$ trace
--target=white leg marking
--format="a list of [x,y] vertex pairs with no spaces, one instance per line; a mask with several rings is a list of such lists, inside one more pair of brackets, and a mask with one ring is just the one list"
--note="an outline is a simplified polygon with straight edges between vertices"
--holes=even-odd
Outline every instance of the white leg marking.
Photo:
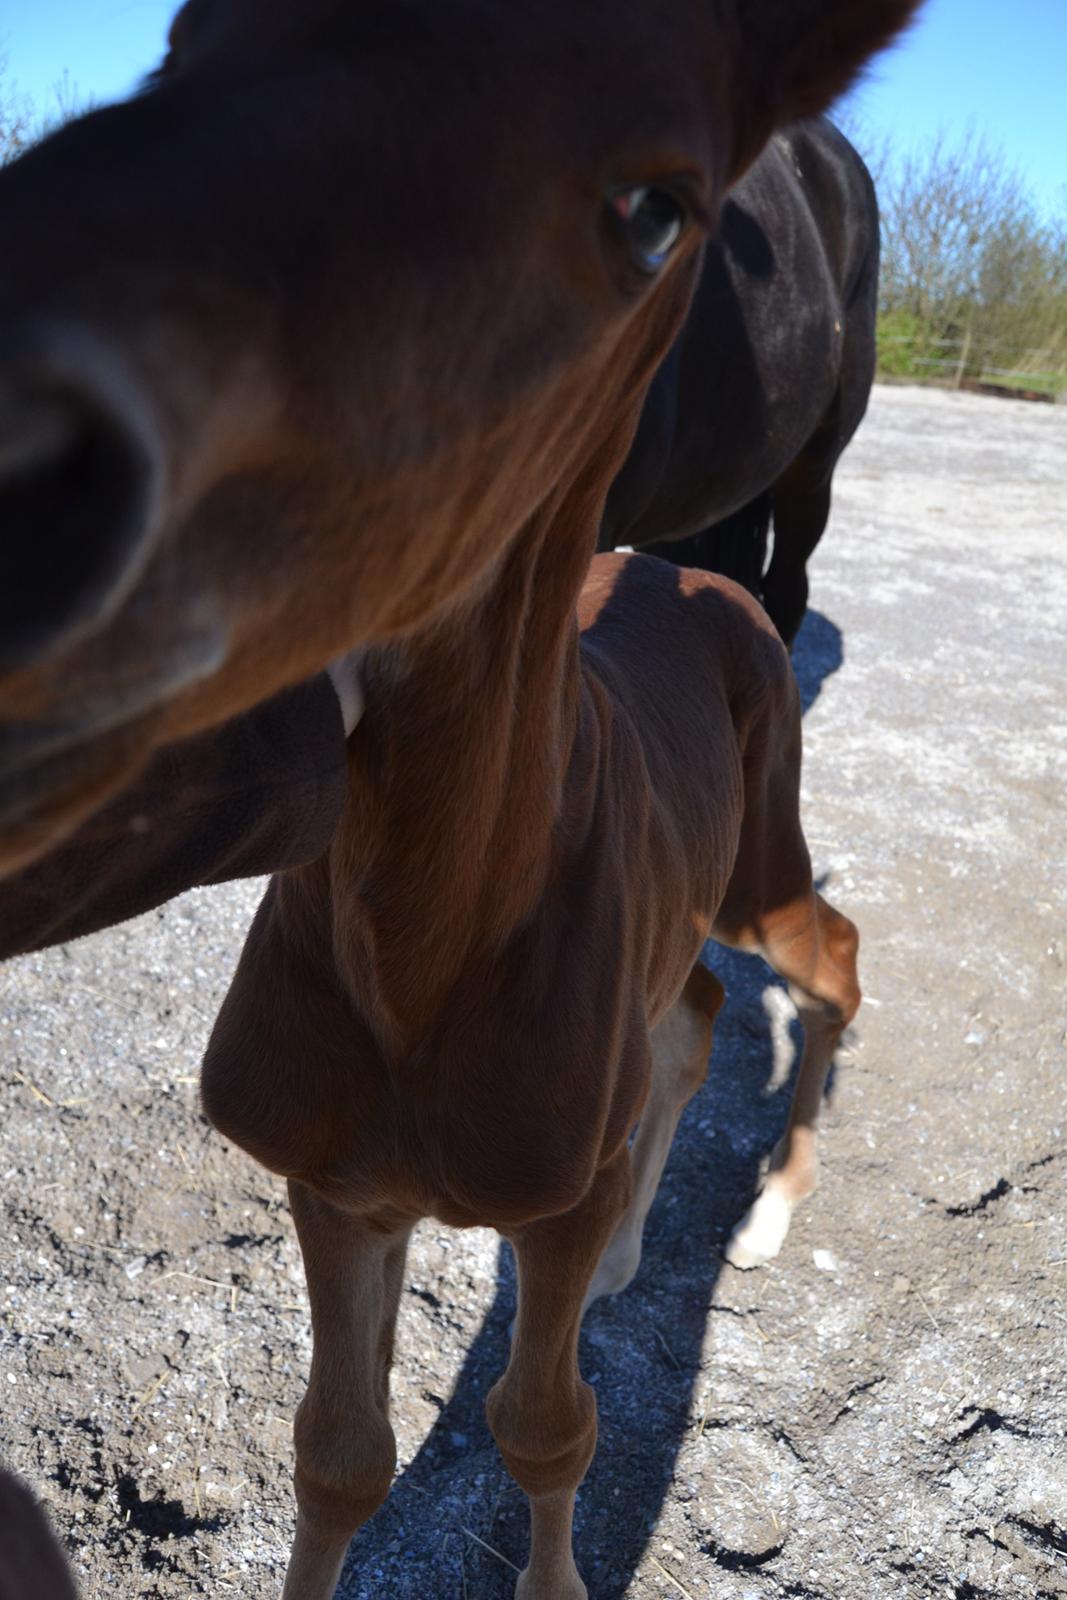
[[793,1207],[790,1202],[778,1188],[769,1182],[732,1234],[725,1250],[726,1259],[736,1268],[747,1270],[763,1264],[777,1256],[787,1236]]

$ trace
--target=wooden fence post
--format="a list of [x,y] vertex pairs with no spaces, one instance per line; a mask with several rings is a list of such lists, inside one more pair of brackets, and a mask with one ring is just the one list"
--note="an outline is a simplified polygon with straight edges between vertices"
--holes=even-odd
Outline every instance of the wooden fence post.
[[972,331],[971,324],[967,323],[960,356],[957,366],[953,386],[957,390],[961,388],[971,345]]

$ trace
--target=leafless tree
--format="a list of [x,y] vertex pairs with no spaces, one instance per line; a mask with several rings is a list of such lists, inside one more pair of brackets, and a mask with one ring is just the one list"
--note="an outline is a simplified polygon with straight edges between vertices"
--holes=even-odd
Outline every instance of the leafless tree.
[[13,160],[26,149],[75,118],[93,109],[93,102],[82,97],[68,70],[53,83],[51,94],[43,108],[35,107],[29,97],[19,92],[9,73],[6,56],[0,52],[0,165]]
[[32,111],[25,97],[17,92],[9,77],[6,56],[0,52],[0,166],[12,160],[32,141]]
[[1051,217],[1036,204],[1023,176],[974,129],[953,140],[943,132],[925,146],[902,153],[882,152],[879,180],[883,238],[882,309],[883,359],[891,370],[916,371],[941,359],[959,378],[1026,370],[1067,376],[1067,204]]
[[942,131],[926,148],[909,151],[890,164],[882,179],[881,194],[883,241],[883,302],[887,309],[905,309],[924,322],[957,325],[979,292],[983,264],[990,240],[1018,235],[1029,206],[1020,174],[1008,164],[1003,155],[972,130],[953,143]]

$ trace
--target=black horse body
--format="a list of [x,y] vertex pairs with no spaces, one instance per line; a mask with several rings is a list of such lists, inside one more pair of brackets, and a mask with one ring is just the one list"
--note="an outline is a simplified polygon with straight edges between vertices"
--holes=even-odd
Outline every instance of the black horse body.
[[[827,523],[834,466],[864,415],[873,378],[879,249],[878,209],[872,181],[857,152],[829,122],[822,118],[794,125],[775,139],[730,194],[684,329],[653,381],[630,455],[609,493],[599,548],[632,545],[682,565],[724,572],[761,598],[785,642],[791,644],[804,616],[808,590],[806,563]],[[771,517],[775,536],[770,564],[764,571]]]

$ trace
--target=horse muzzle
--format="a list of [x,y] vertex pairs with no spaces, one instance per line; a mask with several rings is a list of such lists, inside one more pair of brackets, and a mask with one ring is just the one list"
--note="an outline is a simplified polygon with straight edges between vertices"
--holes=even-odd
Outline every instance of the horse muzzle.
[[108,347],[82,326],[54,319],[34,319],[0,329],[0,674],[30,669],[105,626],[138,579],[154,546],[162,469],[162,450],[148,405],[133,375]]

